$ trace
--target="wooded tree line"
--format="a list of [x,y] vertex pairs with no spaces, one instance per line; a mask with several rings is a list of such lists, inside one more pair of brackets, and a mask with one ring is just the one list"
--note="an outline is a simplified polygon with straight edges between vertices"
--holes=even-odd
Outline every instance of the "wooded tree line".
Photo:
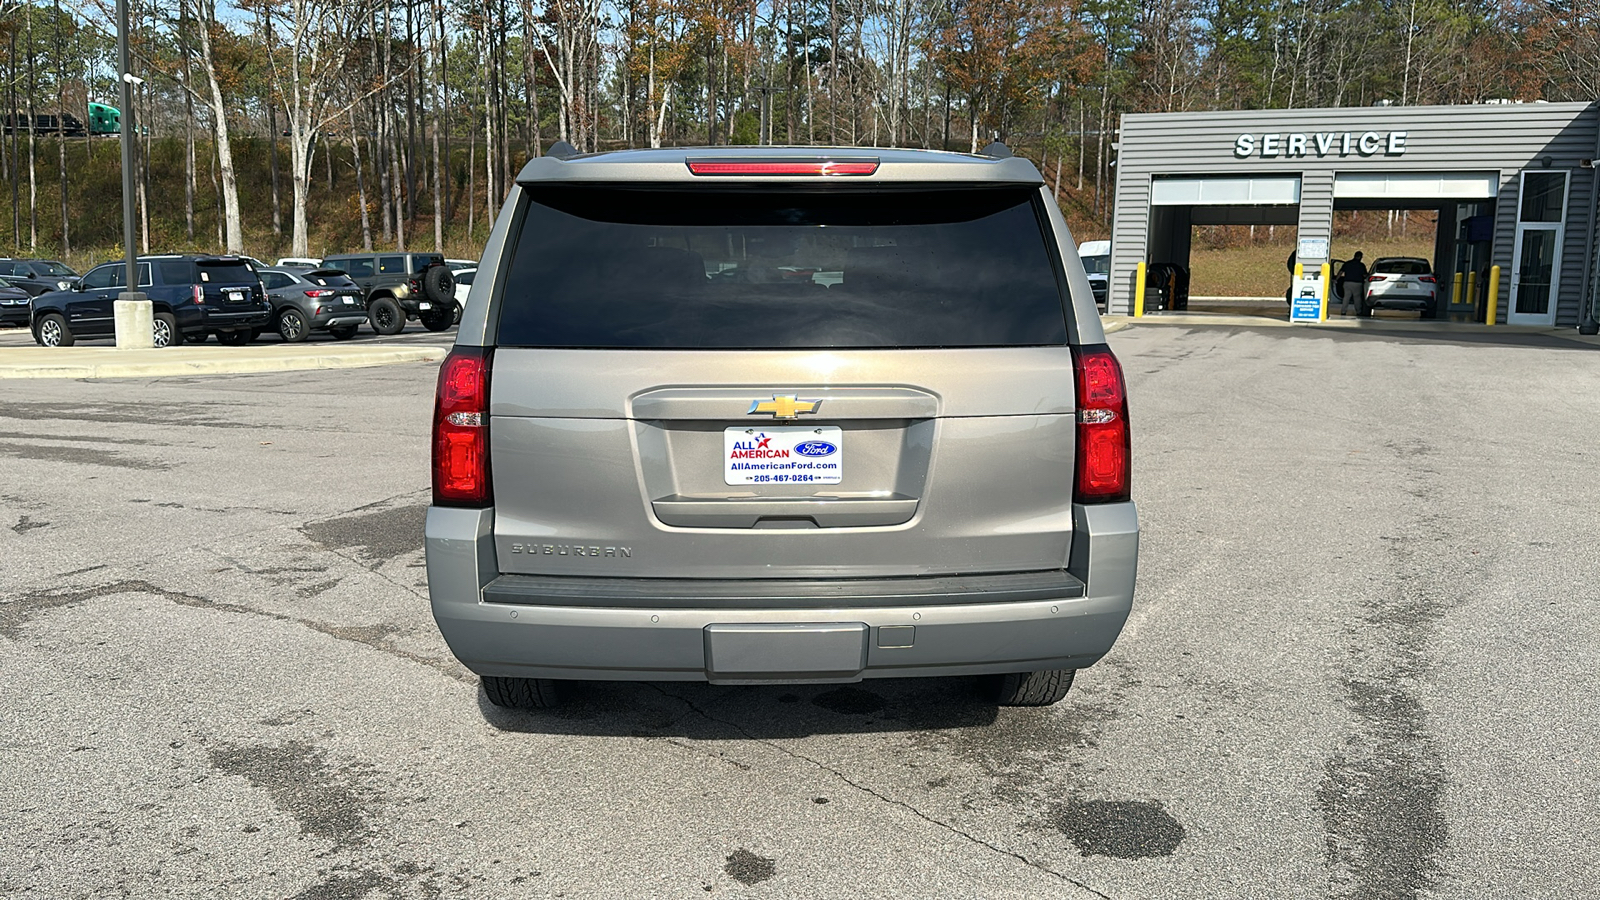
[[[1600,88],[1600,12],[1590,0],[621,0],[488,0],[470,5],[428,0],[132,0],[141,225],[148,244],[151,216],[176,217],[177,192],[151,196],[151,167],[183,163],[183,234],[189,244],[243,252],[247,227],[266,227],[296,256],[308,253],[315,182],[352,198],[362,245],[442,249],[452,234],[480,241],[518,167],[558,138],[585,150],[694,144],[891,145],[974,151],[995,137],[1037,161],[1079,231],[1100,231],[1109,220],[1115,123],[1123,112],[1348,105],[1470,103],[1494,99],[1594,100]],[[112,0],[0,1],[0,101],[23,123],[43,114],[84,116],[90,100],[118,105]],[[11,190],[15,241],[67,251],[74,240],[68,153],[116,155],[115,139],[54,140],[33,129],[10,128],[0,143],[0,168]],[[264,142],[270,202],[240,204],[239,141]],[[40,183],[58,180],[59,211],[39,208]]]

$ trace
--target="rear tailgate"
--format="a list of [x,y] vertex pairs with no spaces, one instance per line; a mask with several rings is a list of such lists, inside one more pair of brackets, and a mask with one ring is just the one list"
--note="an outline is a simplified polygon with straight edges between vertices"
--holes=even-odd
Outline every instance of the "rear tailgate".
[[535,189],[503,290],[491,388],[490,448],[499,568],[505,573],[683,578],[836,578],[1033,571],[1064,567],[1072,528],[1074,384],[1059,265],[1044,235],[1037,189],[1000,188],[866,194],[629,191],[591,188]]
[[270,309],[258,276],[250,265],[240,260],[226,259],[196,261],[199,283],[208,325],[224,327],[233,322],[254,322]]

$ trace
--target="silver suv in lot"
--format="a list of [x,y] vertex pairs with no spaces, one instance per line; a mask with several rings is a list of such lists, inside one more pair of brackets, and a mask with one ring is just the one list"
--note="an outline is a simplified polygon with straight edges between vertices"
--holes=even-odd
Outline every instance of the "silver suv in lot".
[[426,519],[427,571],[434,617],[454,654],[481,678],[489,702],[508,707],[550,706],[570,680],[689,680],[728,684],[817,683],[906,676],[982,676],[1000,704],[1047,705],[1064,697],[1077,671],[1109,652],[1132,607],[1138,546],[1125,389],[1069,231],[1034,166],[997,148],[986,156],[903,150],[710,148],[536,157],[524,167],[493,230],[452,351],[440,369],[433,427],[433,502]]

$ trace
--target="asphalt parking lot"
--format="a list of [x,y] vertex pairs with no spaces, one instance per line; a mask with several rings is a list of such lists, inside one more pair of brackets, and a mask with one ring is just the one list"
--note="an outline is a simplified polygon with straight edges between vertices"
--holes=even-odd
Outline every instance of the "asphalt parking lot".
[[[496,711],[445,648],[428,613],[422,542],[432,365],[222,377],[8,383],[0,400],[0,771],[0,897],[148,896],[297,898],[580,897],[1478,898],[1591,896],[1600,843],[1599,584],[1594,524],[1600,499],[1600,352],[1571,342],[1139,325],[1111,336],[1130,379],[1143,544],[1136,610],[1115,651],[1052,709],[995,709],[965,680],[758,688],[673,684],[591,684],[558,713]],[[449,341],[412,325],[401,340]]]

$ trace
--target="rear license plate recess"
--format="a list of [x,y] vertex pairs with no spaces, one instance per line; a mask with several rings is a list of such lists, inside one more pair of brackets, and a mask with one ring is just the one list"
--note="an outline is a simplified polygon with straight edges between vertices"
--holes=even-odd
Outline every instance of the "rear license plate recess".
[[707,673],[712,681],[819,680],[856,680],[866,665],[868,626],[864,623],[711,624],[704,629]]

